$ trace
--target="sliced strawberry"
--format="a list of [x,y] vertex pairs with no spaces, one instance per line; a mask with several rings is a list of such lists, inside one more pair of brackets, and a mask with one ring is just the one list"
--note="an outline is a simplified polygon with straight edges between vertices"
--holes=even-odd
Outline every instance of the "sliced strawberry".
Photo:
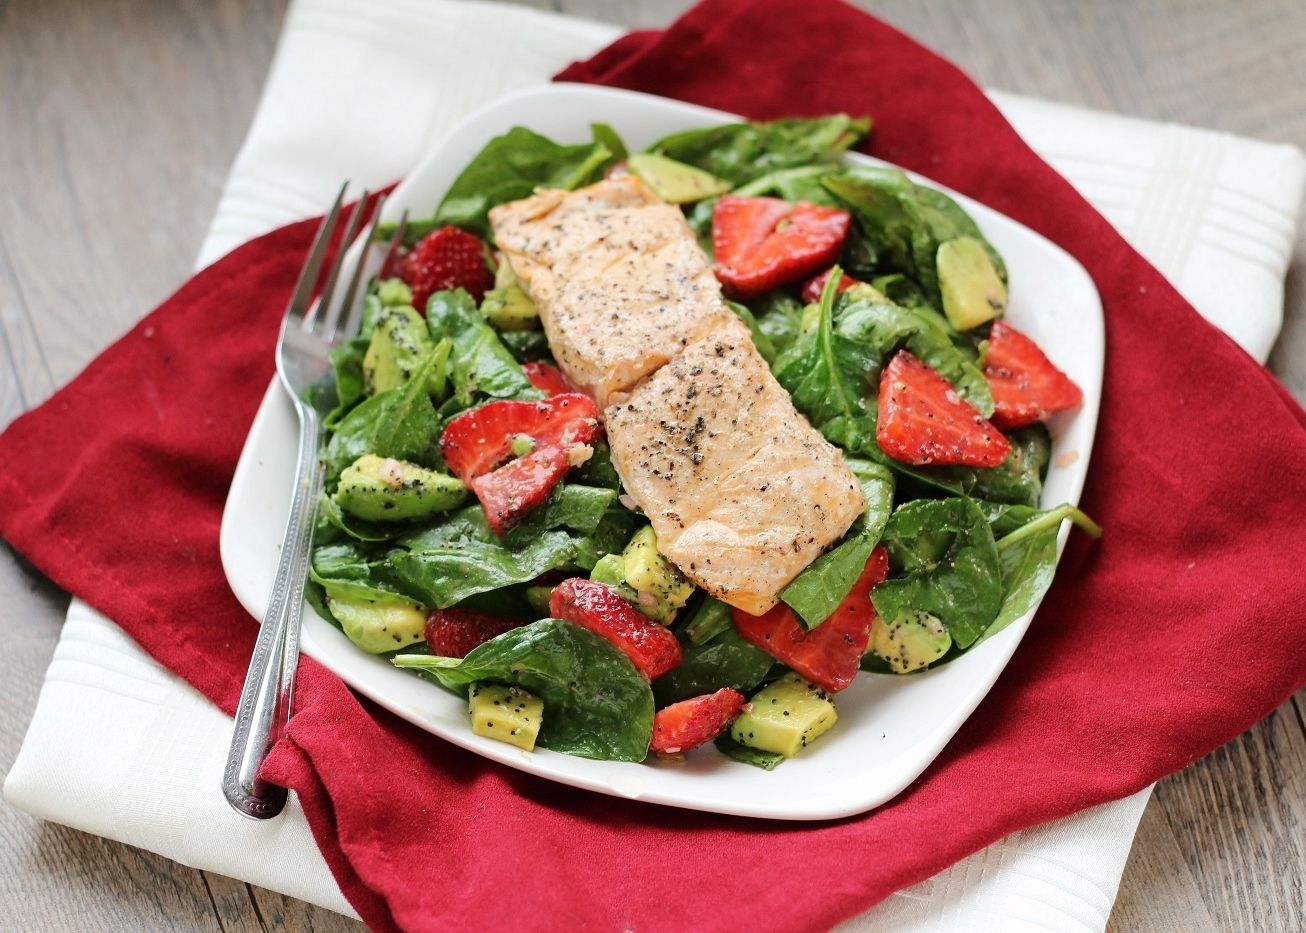
[[471,481],[470,486],[484,509],[489,527],[496,535],[503,535],[514,526],[529,512],[547,501],[556,485],[570,469],[567,452],[557,446],[543,446]]
[[655,713],[650,751],[659,754],[675,754],[695,748],[714,739],[724,731],[740,713],[746,701],[744,695],[727,686],[711,694],[702,695],[672,704]]
[[[573,451],[594,441],[600,432],[597,404],[582,393],[564,393],[539,401],[496,400],[453,417],[440,437],[441,452],[448,467],[474,491],[484,508],[491,530],[502,535],[528,512],[545,501],[569,468]],[[515,457],[513,443],[526,438],[530,451]]]
[[992,390],[995,403],[993,422],[1003,429],[1013,429],[1030,425],[1055,413],[1080,406],[1083,397],[1080,388],[1048,359],[1035,342],[1003,321],[999,320],[993,324],[984,361],[984,373]]
[[425,640],[432,653],[439,656],[462,658],[482,644],[503,633],[519,626],[520,622],[489,615],[453,608],[432,611],[425,625]]
[[850,224],[850,215],[845,211],[801,201],[792,204],[776,198],[724,195],[715,204],[712,223],[712,240],[718,278],[735,298],[749,298],[801,279],[831,265],[841,252]]
[[566,580],[554,587],[550,597],[550,611],[553,616],[576,624],[607,639],[629,657],[633,665],[650,681],[678,666],[682,658],[681,646],[675,636],[668,630],[650,620],[606,584],[578,577]]
[[[819,301],[823,290],[833,269],[828,269],[805,283],[801,291],[801,297],[804,302],[811,304]],[[841,293],[862,282],[844,273],[837,288],[837,292]]]
[[533,361],[522,364],[522,368],[528,379],[534,387],[552,396],[569,393],[574,393],[578,391],[570,381],[557,367],[545,362]]
[[806,630],[791,609],[781,602],[762,616],[754,616],[737,609],[732,610],[733,620],[741,638],[792,668],[809,681],[832,692],[845,689],[855,677],[869,641],[869,632],[874,613],[870,598],[871,589],[886,578],[888,570],[887,551],[880,545],[873,552],[853,588],[827,620],[814,629]]
[[413,306],[424,315],[429,297],[435,292],[448,289],[464,288],[479,303],[487,290],[493,287],[494,277],[486,261],[485,245],[477,236],[455,227],[445,226],[430,233],[395,261],[393,271],[411,287],[413,294]]
[[947,380],[906,350],[900,350],[881,374],[876,437],[881,449],[889,456],[901,462],[916,465],[942,464],[992,467],[1001,464],[1011,450],[1009,440],[957,393]]
[[463,413],[452,419],[444,429],[440,442],[442,454],[448,467],[465,482],[496,468],[511,457],[513,440],[521,436],[530,437],[536,447],[555,446],[569,452],[572,447],[590,443],[599,433],[597,404],[582,393],[566,393],[538,401],[507,400],[490,402]]

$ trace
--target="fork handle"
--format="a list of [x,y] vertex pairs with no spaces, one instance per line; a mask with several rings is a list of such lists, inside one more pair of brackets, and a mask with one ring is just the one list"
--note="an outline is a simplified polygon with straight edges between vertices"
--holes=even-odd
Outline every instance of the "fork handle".
[[270,749],[280,739],[290,716],[297,663],[304,588],[309,566],[317,501],[322,491],[324,470],[319,455],[322,433],[321,417],[313,407],[294,400],[301,425],[292,501],[269,605],[262,621],[235,718],[235,727],[222,781],[224,795],[236,811],[254,819],[268,819],[283,811],[287,790],[259,779],[258,773]]

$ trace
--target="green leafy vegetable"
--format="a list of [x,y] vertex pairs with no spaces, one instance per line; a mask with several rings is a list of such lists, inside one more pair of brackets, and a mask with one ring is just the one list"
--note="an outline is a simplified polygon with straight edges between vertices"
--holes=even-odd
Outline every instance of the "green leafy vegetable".
[[786,291],[778,290],[766,294],[750,302],[749,307],[758,330],[770,343],[776,356],[790,347],[799,335],[804,304]]
[[894,482],[892,473],[882,465],[865,461],[849,460],[849,465],[860,480],[866,503],[866,511],[842,542],[819,557],[779,592],[781,599],[792,608],[809,630],[816,627],[830,617],[852,588],[861,574],[889,519],[892,509]]
[[774,660],[764,652],[742,640],[733,627],[729,626],[710,641],[697,646],[689,645],[685,647],[681,664],[654,682],[653,691],[659,707],[728,687],[747,693],[759,685],[771,669]]
[[545,619],[509,631],[479,646],[462,659],[415,654],[394,657],[395,666],[418,671],[424,676],[465,697],[471,683],[482,681],[519,686],[543,700],[545,711],[537,744],[559,752],[604,760],[643,761],[651,738],[654,707],[651,688],[625,655],[600,636],[558,619]]
[[339,421],[327,447],[325,459],[328,491],[334,491],[334,483],[345,468],[366,453],[408,461],[427,466],[434,465],[439,431],[439,421],[427,391],[431,373],[437,361],[434,353],[419,366],[411,380],[401,387],[374,395],[355,407]]
[[517,361],[521,363],[551,359],[551,354],[546,335],[543,330],[524,330],[499,332],[499,339]]
[[449,376],[453,385],[455,398],[461,408],[469,407],[481,396],[502,399],[525,398],[541,398],[541,393],[532,386],[517,361],[501,341],[500,336],[483,318],[470,295],[462,289],[433,293],[427,307],[427,323],[434,341],[449,339],[452,344],[448,364]]
[[941,619],[958,648],[968,648],[992,624],[1002,604],[1004,592],[997,549],[989,523],[980,508],[970,499],[960,497],[937,500],[915,500],[901,505],[892,513],[883,535],[893,569],[904,573],[875,586],[871,595],[877,613],[884,619],[895,619],[901,611],[924,610]]
[[681,132],[659,139],[647,151],[661,154],[704,170],[736,186],[779,170],[835,161],[845,151],[866,135],[870,127],[870,118],[854,118],[844,113],[815,118],[792,118],[763,123],[738,123]]
[[311,580],[322,588],[328,596],[336,598],[382,600],[396,597],[411,598],[385,572],[383,565],[373,559],[366,547],[352,542],[343,542],[316,548],[312,556],[309,575]]
[[715,638],[723,632],[732,627],[731,609],[728,605],[711,597],[706,597],[684,624],[680,633],[691,646],[699,646]]
[[570,190],[598,180],[621,156],[604,142],[620,142],[610,127],[595,125],[593,142],[576,145],[561,145],[522,127],[514,127],[504,134],[491,140],[456,178],[428,225],[430,229],[450,224],[489,238],[488,213],[493,206],[530,196],[536,187],[557,188]]
[[756,318],[747,306],[731,301],[725,302],[735,314],[748,326],[755,347],[770,366],[776,355],[776,350],[770,339],[764,331],[762,331]]

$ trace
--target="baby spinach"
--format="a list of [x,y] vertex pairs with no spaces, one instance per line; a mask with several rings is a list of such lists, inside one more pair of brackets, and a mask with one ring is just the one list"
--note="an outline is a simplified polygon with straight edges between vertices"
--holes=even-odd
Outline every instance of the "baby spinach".
[[770,292],[752,301],[748,305],[758,330],[770,343],[776,356],[789,348],[799,335],[804,304],[796,297],[785,291]]
[[541,393],[531,385],[520,365],[477,309],[472,297],[463,289],[433,293],[427,307],[427,324],[433,339],[438,342],[447,338],[452,344],[448,362],[448,374],[453,386],[455,399],[460,408],[468,407],[481,397],[504,399],[541,397]]
[[402,386],[374,395],[355,407],[338,422],[326,450],[327,489],[332,490],[340,472],[366,453],[429,465],[435,462],[440,422],[427,392],[431,372],[436,362],[436,355],[432,354],[419,366],[411,380]]
[[895,573],[902,573],[876,586],[870,595],[880,617],[893,620],[902,610],[924,610],[941,619],[958,648],[967,648],[991,625],[1002,605],[1004,594],[998,552],[987,517],[972,500],[962,497],[933,500],[915,500],[899,506],[890,517],[883,536]]
[[730,606],[709,596],[705,597],[683,625],[679,633],[690,646],[698,646],[710,641],[728,629],[732,628],[732,618]]
[[[575,145],[561,145],[524,127],[514,127],[506,133],[491,140],[456,178],[427,225],[431,229],[450,223],[485,238],[489,238],[488,212],[494,206],[530,196],[536,187],[557,188],[570,190],[598,180],[621,157],[603,141],[620,143],[610,127],[595,127],[592,142]],[[417,236],[421,235],[419,226],[413,225]]]
[[733,626],[729,626],[710,641],[696,646],[691,644],[685,645],[681,664],[655,681],[653,685],[654,696],[659,707],[728,687],[747,693],[760,684],[772,667],[773,659],[764,652],[742,640]]
[[747,306],[731,301],[726,301],[728,306],[749,328],[753,343],[758,352],[770,366],[776,355],[776,350],[770,339],[765,332],[761,330],[758,320]]
[[503,331],[498,334],[500,340],[516,360],[521,363],[543,360],[551,360],[551,354],[546,335],[543,330],[526,330],[524,331]]
[[829,618],[850,591],[865,567],[870,555],[878,543],[892,511],[894,485],[893,474],[883,465],[866,461],[848,460],[849,465],[860,481],[866,502],[866,511],[842,542],[819,557],[780,591],[780,597],[799,617],[807,629],[813,629]]
[[760,123],[738,123],[685,131],[667,136],[652,144],[648,150],[697,167],[736,186],[780,170],[809,166],[815,163],[831,163],[870,132],[869,117],[855,118],[843,113],[814,118],[792,118]]
[[557,619],[544,619],[507,632],[479,646],[462,659],[415,654],[396,656],[392,661],[397,667],[413,670],[464,697],[472,683],[484,681],[520,686],[544,701],[544,714],[538,739],[539,746],[577,756],[608,760],[643,761],[651,739],[654,704],[651,688],[624,654],[603,638],[573,624]]
[[316,548],[311,558],[309,579],[321,587],[329,597],[374,600],[412,597],[385,574],[383,565],[373,557],[369,550],[355,542],[341,542]]

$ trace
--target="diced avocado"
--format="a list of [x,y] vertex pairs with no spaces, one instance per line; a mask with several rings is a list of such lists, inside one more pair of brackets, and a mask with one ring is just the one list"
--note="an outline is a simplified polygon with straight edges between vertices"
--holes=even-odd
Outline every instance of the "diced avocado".
[[951,646],[951,637],[940,619],[929,613],[917,610],[903,610],[888,624],[877,615],[873,620],[870,638],[870,648],[878,656],[885,660],[895,673],[903,674],[926,667],[943,656]]
[[515,284],[502,289],[496,288],[486,293],[480,310],[492,327],[500,331],[521,331],[537,329],[540,324],[538,312],[532,300],[519,285]]
[[327,607],[340,624],[347,637],[363,650],[375,654],[390,652],[423,641],[427,613],[420,605],[398,599],[377,601],[336,597],[327,597]]
[[686,604],[695,588],[676,567],[658,551],[656,534],[651,526],[645,526],[634,535],[623,551],[624,580],[638,595],[637,605],[653,619],[665,625],[674,620],[676,612]]
[[403,386],[434,348],[432,340],[424,320],[412,306],[385,306],[381,311],[376,320],[370,343],[363,359],[364,386],[368,395]]
[[945,242],[939,247],[936,256],[936,265],[945,313],[952,326],[960,331],[968,330],[1000,315],[1006,310],[1007,290],[982,243],[973,237],[960,237]]
[[625,583],[625,562],[623,556],[618,554],[608,554],[595,563],[590,574],[590,579],[599,582],[614,586],[619,586]]
[[792,757],[833,726],[837,719],[837,712],[826,691],[805,681],[796,673],[790,672],[762,689],[751,698],[749,706],[733,723],[729,734],[735,741],[756,749]]
[[817,329],[820,321],[820,304],[816,302],[805,305],[800,313],[799,322],[799,331],[800,335],[804,336],[811,333]]
[[550,616],[550,596],[554,587],[547,585],[533,585],[526,588],[525,593],[525,598],[536,618],[545,618]]
[[730,184],[703,170],[658,154],[641,153],[629,156],[627,163],[629,170],[640,177],[663,200],[673,204],[681,204],[693,202],[724,193],[730,189]]
[[533,750],[542,721],[544,706],[541,700],[521,688],[487,683],[473,683],[469,692],[469,708],[472,724],[472,730],[475,734],[505,742],[529,751]]
[[858,282],[845,291],[850,299],[859,299],[868,300],[877,303],[889,304],[893,303],[886,296],[873,286],[864,282]]
[[390,278],[381,281],[377,284],[376,294],[381,305],[386,307],[397,306],[412,306],[412,290],[401,278]]
[[341,509],[358,518],[370,520],[413,520],[426,518],[459,505],[466,497],[466,489],[458,479],[404,461],[367,454],[357,460],[342,472],[334,499]]

